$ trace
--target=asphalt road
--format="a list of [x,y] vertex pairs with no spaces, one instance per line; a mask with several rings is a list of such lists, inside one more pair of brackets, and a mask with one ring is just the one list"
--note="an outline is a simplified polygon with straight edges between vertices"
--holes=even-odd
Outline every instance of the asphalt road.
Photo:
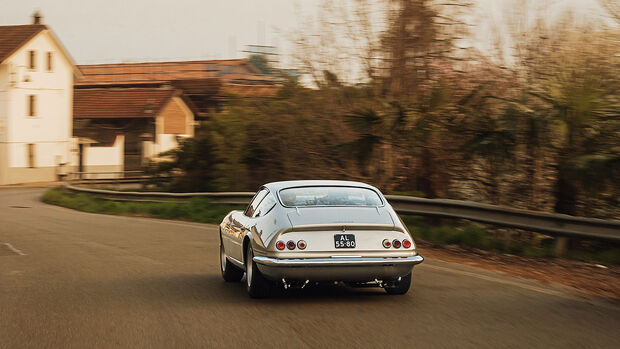
[[264,300],[249,300],[242,283],[225,284],[219,274],[217,228],[212,225],[89,214],[43,204],[37,201],[44,189],[0,189],[0,348],[142,348],[245,347],[260,345],[267,347],[354,347],[541,348],[579,347],[620,348],[620,308],[608,303],[581,299],[569,289],[546,285],[469,267],[428,259],[414,271],[414,286],[406,296],[389,296],[379,289],[353,289],[331,287],[307,290]]

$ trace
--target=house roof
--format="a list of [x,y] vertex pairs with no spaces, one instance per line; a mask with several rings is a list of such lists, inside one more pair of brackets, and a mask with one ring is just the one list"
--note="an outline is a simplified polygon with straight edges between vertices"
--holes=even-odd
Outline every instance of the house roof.
[[73,114],[74,119],[128,118],[155,118],[171,97],[177,95],[177,91],[170,89],[146,88],[104,88],[100,89],[75,89],[73,101]]
[[37,34],[43,30],[47,29],[46,25],[36,24],[31,25],[0,26],[0,64],[12,54],[25,44]]
[[[231,89],[224,89],[229,91],[233,90],[237,93],[252,96],[268,96],[264,91],[271,90],[274,96],[279,88],[277,77],[261,74],[250,64],[245,59],[232,59],[230,60],[211,60],[164,62],[125,63],[111,64],[85,65],[78,66],[83,76],[75,82],[76,87],[156,85],[179,81],[189,81],[212,80],[215,87],[218,83],[224,86],[242,86]],[[244,88],[249,85],[254,86],[261,86],[261,88]]]
[[128,85],[151,84],[159,84],[180,79],[199,79],[214,78],[215,74],[205,71],[203,62],[160,62],[156,63],[131,63],[111,64],[89,65],[81,65],[79,69],[83,72],[83,77],[75,82],[75,86],[110,85]]
[[266,75],[258,74],[256,70],[244,60],[240,59],[230,60],[210,60],[166,62],[121,63],[115,64],[80,65],[79,67],[83,74],[82,78],[76,81],[76,86],[97,85],[106,85],[161,83],[178,80],[218,78],[225,83],[233,83],[238,79],[270,84],[274,83],[276,78]]
[[2,63],[28,42],[41,32],[45,30],[51,39],[65,56],[71,65],[73,70],[74,76],[80,77],[81,73],[70,54],[54,34],[46,25],[40,24],[33,24],[29,25],[0,26],[0,63]]

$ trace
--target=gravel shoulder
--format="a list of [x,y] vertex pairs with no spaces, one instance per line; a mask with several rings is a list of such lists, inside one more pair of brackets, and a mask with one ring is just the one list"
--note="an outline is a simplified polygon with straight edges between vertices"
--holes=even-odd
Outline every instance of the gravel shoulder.
[[556,258],[533,258],[497,253],[476,249],[468,249],[457,246],[450,245],[443,247],[433,247],[430,243],[416,240],[420,253],[425,257],[447,261],[500,272],[528,279],[534,279],[546,284],[556,283],[575,288],[581,296],[588,298],[606,298],[616,304],[620,304],[620,266],[595,264]]

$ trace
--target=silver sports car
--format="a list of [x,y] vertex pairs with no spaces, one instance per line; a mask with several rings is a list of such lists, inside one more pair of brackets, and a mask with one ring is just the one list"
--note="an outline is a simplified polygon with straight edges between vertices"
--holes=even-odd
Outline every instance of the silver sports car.
[[262,186],[253,198],[245,211],[231,211],[220,224],[220,254],[221,272],[225,281],[232,282],[240,281],[245,271],[249,296],[256,298],[269,296],[271,288],[281,283],[284,288],[302,288],[310,282],[344,282],[352,286],[364,287],[373,286],[382,287],[390,294],[405,294],[410,288],[413,266],[422,262],[423,258],[417,253],[415,244],[406,227],[378,189],[364,183],[344,181],[308,181],[273,182]]

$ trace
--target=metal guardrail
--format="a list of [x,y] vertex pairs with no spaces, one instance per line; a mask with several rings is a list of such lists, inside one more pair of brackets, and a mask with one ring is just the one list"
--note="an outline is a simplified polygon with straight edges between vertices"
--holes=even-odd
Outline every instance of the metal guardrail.
[[126,184],[130,183],[135,184],[153,182],[164,182],[169,181],[172,177],[155,177],[145,174],[145,172],[140,170],[134,170],[132,171],[114,171],[92,172],[72,172],[67,174],[65,180],[75,183],[104,184]]
[[550,235],[589,238],[614,241],[620,241],[620,220],[608,220],[580,217],[554,213],[544,213],[465,201],[442,199],[431,199],[401,196],[387,195],[386,197],[398,213],[445,217],[464,219],[480,222],[546,233]]
[[135,174],[137,173],[144,174],[145,172],[141,170],[130,170],[128,171],[110,171],[90,172],[71,172],[68,174],[73,175],[83,176],[100,175],[117,175],[121,174],[122,175],[130,173]]
[[[620,220],[608,220],[570,216],[561,214],[545,213],[503,207],[464,201],[441,199],[430,199],[404,196],[386,195],[387,199],[398,213],[465,219],[480,222],[546,233],[550,235],[587,238],[612,241],[620,241]],[[153,192],[124,192],[78,187],[65,182],[65,188],[72,191],[88,193],[103,198],[113,200],[162,202],[163,201],[186,201],[192,198],[206,198],[214,202],[230,204],[247,204],[253,196],[252,192],[179,193]]]
[[217,203],[232,204],[247,204],[256,193],[250,192],[216,192],[210,193],[206,192],[188,193],[151,192],[141,192],[119,191],[107,190],[81,187],[65,182],[64,187],[69,190],[77,192],[89,193],[95,196],[111,200],[126,201],[166,202],[182,202],[187,201],[193,198],[205,198]]

